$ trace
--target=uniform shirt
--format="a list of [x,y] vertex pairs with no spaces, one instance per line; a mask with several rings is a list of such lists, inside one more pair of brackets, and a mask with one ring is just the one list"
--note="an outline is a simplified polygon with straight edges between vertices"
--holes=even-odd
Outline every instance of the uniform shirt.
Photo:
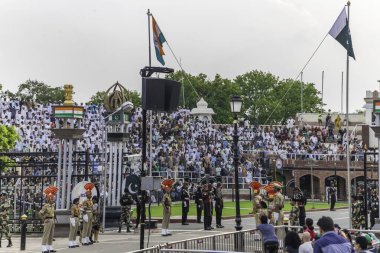
[[84,201],[83,202],[82,204],[84,212],[89,213],[91,213],[93,210],[93,203],[91,199],[88,199]]
[[77,206],[79,205],[73,204],[71,208],[71,214],[72,218],[77,217],[79,217],[80,213],[80,208]]
[[171,207],[171,199],[169,194],[167,193],[165,193],[163,197],[163,203],[165,207]]
[[274,212],[280,212],[284,206],[284,199],[283,195],[279,192],[277,193],[276,193],[273,201],[274,207],[273,205]]
[[55,205],[53,204],[46,203],[40,211],[39,213],[42,218],[44,219],[53,218],[54,216]]
[[1,220],[5,221],[9,219],[9,213],[10,205],[8,200],[3,200],[5,201],[1,201],[0,206],[0,220]]

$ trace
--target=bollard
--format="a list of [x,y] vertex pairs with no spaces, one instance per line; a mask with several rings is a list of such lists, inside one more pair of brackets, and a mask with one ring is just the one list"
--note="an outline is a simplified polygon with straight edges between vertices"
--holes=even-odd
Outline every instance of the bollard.
[[26,244],[26,239],[27,223],[27,215],[23,214],[25,215],[22,215],[20,219],[21,221],[21,235],[20,250],[25,250]]

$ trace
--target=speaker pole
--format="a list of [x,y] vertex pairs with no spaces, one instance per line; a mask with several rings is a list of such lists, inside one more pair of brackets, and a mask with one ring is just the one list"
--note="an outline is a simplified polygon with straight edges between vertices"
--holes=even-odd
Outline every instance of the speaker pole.
[[152,14],[151,15],[150,10],[149,8],[147,13],[148,19],[148,37],[149,53],[149,67],[151,67],[151,46],[150,31],[150,18]]

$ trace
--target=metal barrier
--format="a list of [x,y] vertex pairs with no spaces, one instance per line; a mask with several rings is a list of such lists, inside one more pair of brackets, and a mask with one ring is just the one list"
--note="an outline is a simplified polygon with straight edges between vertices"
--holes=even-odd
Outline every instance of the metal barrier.
[[[170,252],[263,252],[264,248],[261,233],[256,228],[251,230],[246,230],[219,234],[172,242],[159,245],[142,250],[131,252],[134,253],[142,253],[149,252],[147,253]],[[290,227],[283,224],[283,226],[275,226],[276,231],[280,229],[284,230]],[[284,238],[279,238],[280,249],[282,247]],[[302,227],[293,227],[297,229]],[[284,232],[282,236],[286,236]]]

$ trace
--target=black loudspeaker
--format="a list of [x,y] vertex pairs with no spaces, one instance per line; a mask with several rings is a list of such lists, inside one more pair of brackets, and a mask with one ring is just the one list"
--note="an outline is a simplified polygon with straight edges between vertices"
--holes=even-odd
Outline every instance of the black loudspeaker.
[[181,85],[181,83],[174,81],[165,79],[155,78],[142,78],[142,108],[148,110],[163,112],[168,112],[175,111],[178,107]]

